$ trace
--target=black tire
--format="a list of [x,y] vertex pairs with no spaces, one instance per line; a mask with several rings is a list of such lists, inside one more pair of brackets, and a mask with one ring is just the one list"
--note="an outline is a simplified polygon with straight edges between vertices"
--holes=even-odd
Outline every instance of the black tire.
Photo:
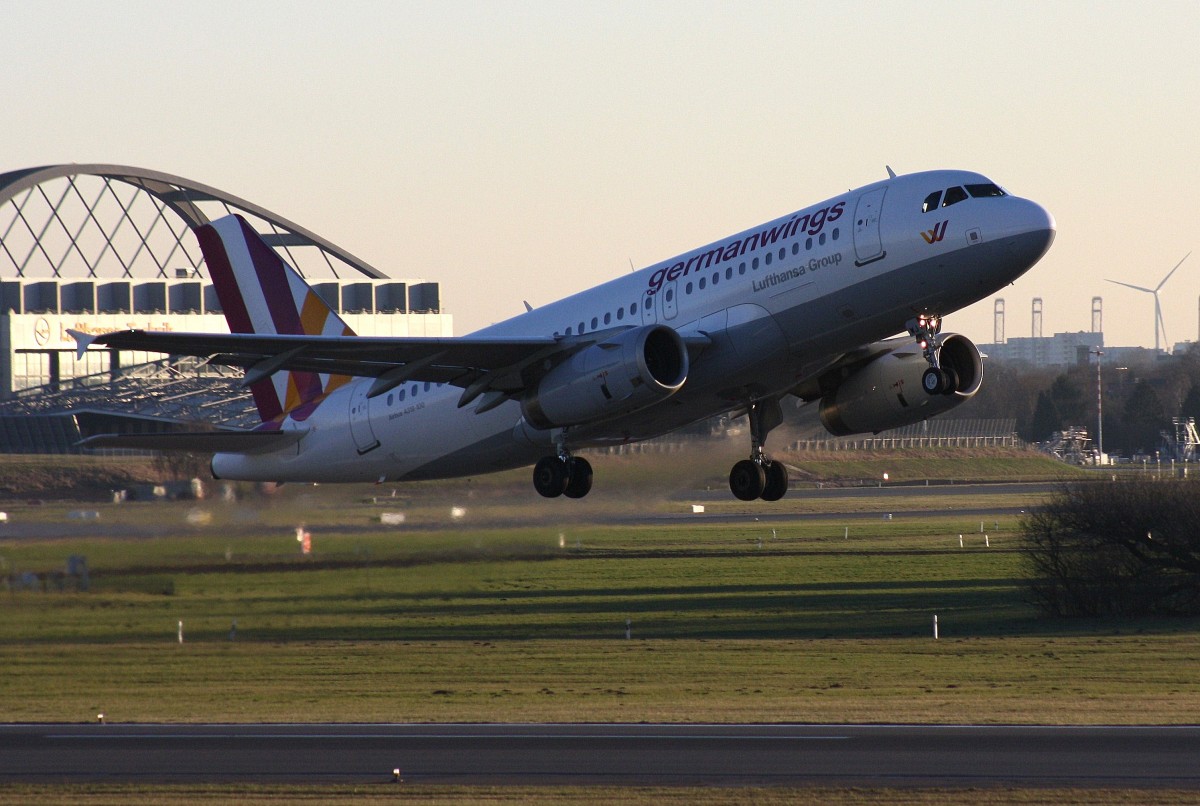
[[949,395],[957,391],[960,383],[960,379],[958,373],[952,369],[942,369],[946,379],[946,386],[942,394]]
[[542,497],[553,498],[562,495],[566,490],[569,478],[566,464],[556,456],[547,456],[538,461],[534,467],[533,476],[534,487]]
[[765,467],[765,485],[760,498],[765,501],[778,501],[787,493],[789,486],[789,476],[786,467],[780,461],[772,461]]
[[766,483],[765,472],[760,465],[750,460],[743,460],[736,463],[731,470],[729,477],[730,488],[735,497],[744,501],[750,501],[758,499],[762,494]]
[[944,371],[932,367],[924,371],[922,378],[922,388],[930,396],[944,394],[948,384],[948,379]]
[[576,499],[585,497],[592,487],[593,473],[590,463],[585,459],[578,457],[573,457],[567,462],[568,481],[564,491],[566,497]]

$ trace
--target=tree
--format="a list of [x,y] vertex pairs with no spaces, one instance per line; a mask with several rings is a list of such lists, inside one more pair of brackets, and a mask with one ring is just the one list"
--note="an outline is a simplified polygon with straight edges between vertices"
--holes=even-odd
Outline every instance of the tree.
[[1161,431],[1169,425],[1169,418],[1165,415],[1162,403],[1154,387],[1144,379],[1136,383],[1124,407],[1122,429],[1122,447],[1130,453],[1139,452],[1150,453],[1154,451],[1161,441]]
[[1050,394],[1058,413],[1061,422],[1064,426],[1084,424],[1087,407],[1087,397],[1079,380],[1073,374],[1063,373],[1056,377],[1050,389]]
[[1193,384],[1190,388],[1183,400],[1180,409],[1180,416],[1186,418],[1190,417],[1200,423],[1200,384]]
[[1039,391],[1028,429],[1022,436],[1033,441],[1043,441],[1050,438],[1053,432],[1064,430],[1067,426],[1084,425],[1086,421],[1087,402],[1080,382],[1071,375],[1064,373],[1056,377],[1048,390]]
[[1049,391],[1038,392],[1036,403],[1029,427],[1026,431],[1021,432],[1021,436],[1030,441],[1040,442],[1048,439],[1052,436],[1053,432],[1062,430],[1062,423]]
[[1141,480],[1135,481],[1087,483],[1064,486],[1047,504],[1034,510],[1022,523],[1022,559],[1035,601],[1049,614],[1071,616],[1177,614],[1200,614],[1200,482],[1177,480]]

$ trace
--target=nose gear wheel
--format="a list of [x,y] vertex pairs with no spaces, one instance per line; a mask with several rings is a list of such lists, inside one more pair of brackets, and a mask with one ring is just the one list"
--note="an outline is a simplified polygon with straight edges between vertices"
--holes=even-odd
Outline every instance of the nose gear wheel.
[[922,376],[922,387],[926,393],[932,396],[952,393],[959,387],[959,377],[953,369],[943,368],[940,364],[941,341],[940,332],[942,323],[940,316],[923,314],[905,323],[907,330],[917,341],[929,366]]

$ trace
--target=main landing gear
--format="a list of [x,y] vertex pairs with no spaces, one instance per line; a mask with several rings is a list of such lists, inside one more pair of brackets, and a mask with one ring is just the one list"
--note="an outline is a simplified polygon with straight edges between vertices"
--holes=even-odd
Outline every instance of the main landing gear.
[[752,448],[750,458],[736,463],[729,474],[730,489],[736,498],[746,501],[758,499],[769,501],[779,500],[786,494],[789,484],[788,472],[782,462],[767,460],[763,450],[767,433],[782,421],[782,412],[777,398],[750,403],[748,415],[750,423]]
[[592,486],[593,472],[590,463],[584,458],[571,456],[564,445],[559,443],[558,454],[544,457],[536,463],[533,473],[533,483],[538,493],[548,499],[564,495],[569,498],[581,498],[587,495]]
[[953,368],[945,368],[940,365],[941,340],[939,335],[941,328],[941,321],[939,316],[923,314],[905,323],[908,331],[918,342],[922,349],[924,357],[930,366],[922,375],[922,386],[925,392],[931,396],[949,394],[958,388],[960,380]]

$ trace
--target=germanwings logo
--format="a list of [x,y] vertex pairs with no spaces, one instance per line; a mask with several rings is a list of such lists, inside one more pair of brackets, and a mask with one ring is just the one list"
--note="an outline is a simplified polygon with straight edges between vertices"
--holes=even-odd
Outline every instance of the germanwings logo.
[[943,221],[936,225],[931,229],[920,233],[926,243],[931,245],[938,242],[942,241],[946,232],[948,221]]

